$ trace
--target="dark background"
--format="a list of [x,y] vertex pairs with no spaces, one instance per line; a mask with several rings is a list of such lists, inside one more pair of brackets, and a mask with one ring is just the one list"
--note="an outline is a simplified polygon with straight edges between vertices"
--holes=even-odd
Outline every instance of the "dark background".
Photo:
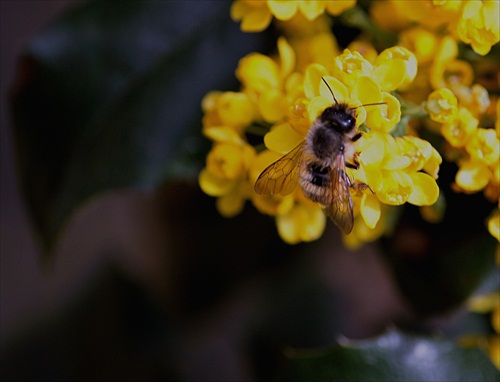
[[0,218],[1,274],[0,278],[1,308],[1,323],[2,343],[21,323],[33,318],[33,314],[48,304],[58,301],[69,286],[62,280],[66,271],[59,271],[55,274],[45,273],[41,265],[41,258],[27,212],[20,195],[18,175],[16,173],[16,166],[10,115],[8,103],[9,88],[14,80],[19,57],[27,41],[64,10],[79,3],[75,1],[47,1],[41,0],[27,1],[5,0],[0,2],[1,52],[1,80],[0,84],[1,96],[0,104],[1,132],[1,179]]

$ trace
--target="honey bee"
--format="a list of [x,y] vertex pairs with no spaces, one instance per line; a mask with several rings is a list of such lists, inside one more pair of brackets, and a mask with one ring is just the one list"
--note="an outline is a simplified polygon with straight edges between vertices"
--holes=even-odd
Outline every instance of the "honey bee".
[[[339,103],[326,80],[322,78],[334,98],[335,103],[327,108],[319,115],[310,128],[304,141],[299,144],[287,154],[265,168],[256,181],[254,188],[257,194],[271,195],[276,194],[286,195],[292,193],[298,183],[305,196],[311,200],[323,206],[325,212],[346,235],[352,231],[354,221],[353,206],[350,189],[362,191],[370,188],[367,184],[356,181],[350,178],[346,172],[346,168],[359,169],[358,153],[355,148],[354,143],[361,138],[362,134],[356,130],[356,108],[349,107],[347,103]],[[360,106],[380,105],[385,103],[374,103]]]

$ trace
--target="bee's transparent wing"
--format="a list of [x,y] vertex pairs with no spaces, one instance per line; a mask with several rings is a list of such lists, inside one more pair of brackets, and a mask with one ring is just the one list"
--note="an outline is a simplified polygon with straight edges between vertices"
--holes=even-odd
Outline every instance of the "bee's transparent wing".
[[332,190],[330,203],[325,206],[325,212],[344,233],[347,234],[351,232],[353,228],[354,219],[353,212],[353,204],[350,192],[351,181],[348,176],[345,169],[345,162],[343,154],[338,154],[332,167],[331,178]]
[[269,195],[278,194],[285,195],[289,194],[294,190],[298,183],[298,174],[301,163],[302,162],[304,142],[302,142],[287,154],[270,165],[261,173],[255,183],[254,188],[257,194],[262,194]]

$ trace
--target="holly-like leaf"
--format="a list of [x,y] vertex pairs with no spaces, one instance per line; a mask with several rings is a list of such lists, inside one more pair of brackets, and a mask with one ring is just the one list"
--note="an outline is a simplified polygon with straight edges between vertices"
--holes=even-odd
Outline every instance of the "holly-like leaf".
[[[18,77],[12,89],[12,107],[22,183],[30,211],[43,243],[50,248],[63,224],[75,208],[94,195],[121,187],[133,187],[150,191],[167,178],[169,169],[177,167],[194,175],[198,163],[178,167],[179,150],[192,155],[205,144],[201,137],[201,99],[209,90],[235,88],[234,70],[240,58],[261,46],[263,35],[243,34],[229,16],[230,2],[210,1],[111,2],[95,1],[74,9],[50,26],[29,44],[19,67]],[[197,131],[190,138],[189,131]]]
[[408,335],[394,330],[372,340],[348,342],[324,351],[315,350],[311,351],[288,351],[289,357],[279,381],[302,381],[306,382],[327,381],[416,381],[422,382],[433,381],[439,382],[452,381],[499,381],[499,373],[484,353],[474,348],[461,348],[449,340]]

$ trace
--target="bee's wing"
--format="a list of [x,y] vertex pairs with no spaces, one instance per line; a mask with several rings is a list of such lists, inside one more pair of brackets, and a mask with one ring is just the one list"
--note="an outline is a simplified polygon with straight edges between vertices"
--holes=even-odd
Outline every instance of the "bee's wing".
[[346,235],[352,231],[354,221],[353,210],[353,204],[349,188],[351,184],[351,181],[346,172],[344,156],[341,152],[336,157],[331,169],[331,186],[332,188],[330,204],[325,205],[325,212]]
[[298,183],[298,174],[301,163],[302,162],[304,142],[302,142],[293,149],[287,154],[270,165],[261,173],[255,183],[254,188],[257,194],[264,194],[268,195],[277,194],[285,195],[289,194],[294,190]]

